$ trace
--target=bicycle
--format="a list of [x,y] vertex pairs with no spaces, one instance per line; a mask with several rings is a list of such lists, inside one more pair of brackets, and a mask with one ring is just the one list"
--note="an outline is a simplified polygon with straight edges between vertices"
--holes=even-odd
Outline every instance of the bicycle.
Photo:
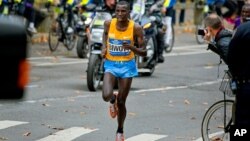
[[216,102],[208,109],[203,118],[202,123],[201,129],[202,137],[203,141],[216,141],[214,140],[225,141],[230,140],[230,133],[229,135],[230,126],[233,125],[234,117],[234,100],[227,99],[226,96],[232,97],[236,95],[231,91],[231,85],[232,77],[229,71],[227,70],[226,70],[221,83],[219,90],[223,92],[224,96],[224,99]]
[[[48,41],[50,50],[53,52],[54,51],[58,48],[59,42],[62,42],[64,45],[68,50],[72,50],[75,46],[77,41],[77,38],[75,32],[76,32],[75,29],[72,29],[73,31],[69,33],[67,33],[68,28],[71,28],[68,26],[67,15],[67,10],[65,11],[63,7],[59,6],[55,6],[53,9],[55,14],[56,14],[59,16],[55,19],[53,19],[49,30],[49,39]],[[72,22],[75,22],[73,18]],[[72,23],[73,27],[75,23]]]

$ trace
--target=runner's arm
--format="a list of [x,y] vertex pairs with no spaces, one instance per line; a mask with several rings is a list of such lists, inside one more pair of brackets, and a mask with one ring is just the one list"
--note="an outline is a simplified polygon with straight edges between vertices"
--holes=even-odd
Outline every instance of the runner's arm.
[[131,51],[132,50],[135,54],[137,54],[141,56],[146,56],[147,54],[147,52],[145,44],[143,37],[143,31],[142,27],[138,24],[135,24],[134,29],[134,39],[136,39],[138,44],[138,47],[134,47],[136,46],[132,47]]
[[102,49],[102,56],[104,59],[106,54],[107,48],[107,44],[108,34],[109,28],[111,21],[109,20],[107,21],[105,21],[104,24],[103,41],[101,42],[103,42]]

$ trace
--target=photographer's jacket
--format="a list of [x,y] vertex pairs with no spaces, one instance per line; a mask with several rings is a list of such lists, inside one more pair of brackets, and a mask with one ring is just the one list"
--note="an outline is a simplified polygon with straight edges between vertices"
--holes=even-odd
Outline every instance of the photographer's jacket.
[[231,40],[232,36],[232,32],[224,28],[221,28],[218,32],[215,37],[215,43],[213,44],[211,44],[207,47],[219,55],[223,60],[227,65],[228,63],[227,57],[228,55],[228,50],[229,44]]

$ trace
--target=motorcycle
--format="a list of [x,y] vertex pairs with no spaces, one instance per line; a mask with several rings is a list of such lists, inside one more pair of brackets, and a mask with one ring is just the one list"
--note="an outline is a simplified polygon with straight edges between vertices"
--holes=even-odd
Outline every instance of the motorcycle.
[[102,57],[101,56],[102,42],[102,38],[104,30],[104,21],[110,19],[112,19],[112,16],[101,7],[96,7],[94,8],[95,14],[95,16],[92,21],[89,28],[90,32],[89,42],[90,50],[90,55],[88,63],[87,72],[87,85],[89,90],[92,91],[96,91],[100,85],[100,83],[103,79],[104,72],[103,63],[104,61]]
[[147,55],[146,57],[138,56],[136,54],[136,61],[139,71],[140,74],[146,76],[151,76],[153,73],[158,62],[158,50],[157,39],[158,41],[157,35],[159,31],[158,29],[158,25],[161,20],[155,15],[148,13],[150,5],[152,5],[152,4],[143,0],[137,0],[139,1],[134,1],[133,5],[133,9],[131,13],[131,17],[134,21],[138,23],[143,27],[144,39],[147,51]]
[[77,54],[79,58],[87,58],[87,57],[89,50],[88,38],[89,30],[90,22],[91,24],[94,14],[93,12],[85,12],[83,13],[82,14],[82,20],[77,22],[76,27],[77,25],[78,35],[78,39],[76,47]]

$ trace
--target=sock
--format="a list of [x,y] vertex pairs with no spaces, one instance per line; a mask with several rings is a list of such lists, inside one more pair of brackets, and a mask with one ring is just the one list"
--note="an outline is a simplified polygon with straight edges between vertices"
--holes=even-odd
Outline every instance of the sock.
[[123,133],[123,128],[118,128],[117,131],[117,133]]
[[114,104],[116,99],[116,95],[113,95],[111,98],[110,103],[113,104]]

